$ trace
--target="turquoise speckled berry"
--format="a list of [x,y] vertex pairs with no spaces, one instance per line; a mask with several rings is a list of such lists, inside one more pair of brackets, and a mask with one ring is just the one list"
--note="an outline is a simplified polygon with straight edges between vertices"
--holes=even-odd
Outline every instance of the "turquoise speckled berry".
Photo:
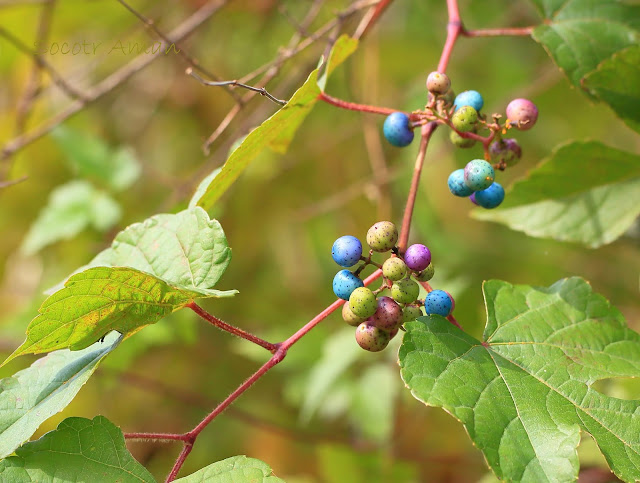
[[359,287],[354,290],[349,298],[349,309],[356,315],[363,318],[371,317],[376,312],[377,306],[376,297],[370,289],[365,287]]
[[349,300],[350,297],[353,291],[359,287],[363,287],[364,283],[356,276],[348,270],[340,270],[335,276],[333,280],[333,291],[336,296],[344,300]]
[[478,113],[473,107],[469,106],[463,106],[456,111],[451,118],[451,122],[454,128],[461,132],[470,132],[474,130],[476,126],[478,119]]
[[469,196],[474,192],[465,184],[464,177],[464,169],[460,168],[452,172],[449,177],[447,182],[450,192],[454,195],[460,197],[465,197]]
[[366,240],[371,249],[377,252],[385,252],[390,250],[394,247],[398,240],[398,231],[396,227],[392,222],[386,221],[381,221],[374,224],[368,231],[366,236]]
[[435,71],[429,74],[426,81],[426,86],[429,92],[438,95],[446,94],[449,90],[451,86],[451,82],[449,77],[446,74]]
[[430,280],[433,278],[435,271],[434,272],[434,267],[432,263],[430,263],[428,267],[422,271],[417,274],[416,278],[418,281],[425,282]]
[[442,290],[434,290],[426,295],[424,305],[426,314],[431,315],[436,314],[445,317],[451,313],[452,309],[452,301],[448,294]]
[[464,106],[470,106],[474,108],[478,112],[483,108],[484,102],[482,97],[479,92],[473,90],[470,90],[459,93],[456,97],[454,103],[455,108],[458,109]]
[[419,295],[419,285],[414,281],[409,278],[397,281],[392,285],[391,292],[392,298],[397,302],[403,304],[407,304],[415,302]]
[[356,341],[361,348],[371,352],[378,352],[386,348],[391,338],[390,333],[372,325],[367,322],[362,322],[357,328],[355,334]]
[[478,159],[468,162],[464,169],[464,182],[471,190],[476,191],[482,190],[488,188],[493,183],[495,176],[495,171],[491,164],[484,160]]
[[404,147],[409,145],[412,141],[414,137],[414,133],[410,125],[410,119],[405,113],[399,112],[394,112],[385,119],[383,126],[383,133],[388,142],[394,146],[399,147]]
[[361,323],[365,321],[367,318],[360,317],[354,314],[351,310],[348,303],[344,303],[342,309],[342,317],[345,322],[349,325],[356,327]]
[[391,257],[383,262],[382,268],[383,276],[391,281],[395,281],[403,279],[407,273],[407,267],[405,263],[402,259],[395,257]]
[[402,323],[404,323],[415,320],[417,318],[423,316],[421,308],[414,306],[408,305],[403,308],[403,318]]
[[375,313],[369,319],[371,324],[383,330],[390,331],[398,327],[402,322],[402,308],[390,297],[386,296],[382,296],[377,299],[377,305]]
[[505,192],[502,186],[498,182],[493,182],[488,188],[475,192],[475,198],[476,204],[482,207],[487,209],[491,209],[495,208],[501,204],[505,196]]
[[538,116],[538,110],[535,104],[529,100],[521,98],[510,101],[506,109],[507,119],[519,130],[527,130],[532,128],[536,123]]
[[362,245],[359,239],[353,236],[346,235],[338,238],[334,243],[332,247],[332,258],[337,264],[343,267],[350,267],[354,265],[359,261],[362,254]]
[[427,268],[427,267],[431,262],[431,252],[424,244],[413,244],[407,248],[404,254],[404,260],[408,268],[418,272]]

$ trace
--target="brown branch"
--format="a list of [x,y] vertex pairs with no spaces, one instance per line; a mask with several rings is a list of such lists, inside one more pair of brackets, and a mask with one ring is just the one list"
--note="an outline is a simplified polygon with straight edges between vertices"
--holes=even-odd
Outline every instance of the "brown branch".
[[537,26],[529,26],[525,27],[499,28],[470,30],[462,29],[461,34],[466,37],[484,37],[507,36],[530,36],[536,27]]

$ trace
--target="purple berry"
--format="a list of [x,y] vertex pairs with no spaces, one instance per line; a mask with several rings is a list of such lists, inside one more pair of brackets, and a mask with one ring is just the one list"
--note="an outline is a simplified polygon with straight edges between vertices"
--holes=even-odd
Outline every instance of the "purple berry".
[[516,140],[511,138],[508,138],[492,142],[489,146],[489,152],[492,159],[507,166],[514,166],[520,161],[522,154],[521,148]]
[[378,352],[386,348],[391,338],[390,333],[372,325],[367,322],[363,322],[356,328],[355,336],[357,343],[365,350],[373,352]]
[[535,124],[538,117],[538,110],[535,104],[529,100],[521,98],[511,100],[506,109],[507,119],[519,130],[530,130]]
[[404,255],[404,259],[407,267],[414,271],[419,272],[427,268],[431,262],[431,252],[424,244],[415,244],[408,247]]
[[402,309],[391,297],[384,296],[377,298],[377,307],[375,313],[371,316],[370,321],[371,324],[383,330],[390,331],[399,326],[402,322],[403,312],[402,314]]
[[478,204],[475,198],[475,192],[469,196],[470,201],[474,204],[477,205],[478,205]]

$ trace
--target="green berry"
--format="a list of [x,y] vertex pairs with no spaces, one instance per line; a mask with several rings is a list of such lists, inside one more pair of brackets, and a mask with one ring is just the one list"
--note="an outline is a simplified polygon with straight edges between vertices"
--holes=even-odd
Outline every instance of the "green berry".
[[463,106],[457,110],[454,114],[451,119],[452,124],[458,131],[463,132],[469,132],[473,130],[478,119],[478,113],[473,107],[469,106]]
[[392,257],[383,262],[382,268],[383,276],[388,279],[395,282],[402,279],[406,276],[407,272],[407,267],[405,263],[402,259],[396,257]]
[[398,240],[398,231],[396,227],[392,222],[386,221],[382,221],[374,224],[368,231],[366,236],[366,240],[371,249],[377,252],[385,252],[390,250],[395,247],[395,245]]
[[391,291],[392,298],[398,303],[407,304],[415,302],[419,295],[419,285],[414,281],[409,278],[409,279],[400,280],[395,282],[392,286]]
[[355,336],[357,343],[364,349],[371,352],[378,352],[386,348],[391,338],[390,333],[372,325],[367,322],[363,322],[356,328]]
[[403,316],[402,323],[404,323],[415,320],[417,318],[423,315],[421,308],[414,306],[408,305],[403,308]]
[[476,159],[468,162],[464,169],[464,181],[467,186],[474,191],[478,191],[486,189],[493,183],[495,176],[494,169],[491,164],[484,160],[480,159]]
[[376,297],[370,289],[366,287],[359,287],[354,290],[351,295],[348,302],[350,310],[358,317],[367,318],[371,316],[376,312],[377,306]]
[[349,325],[356,327],[361,323],[365,321],[366,318],[358,316],[352,312],[349,306],[349,303],[344,303],[342,309],[342,317],[345,322]]
[[418,281],[425,282],[431,280],[434,275],[434,269],[433,264],[429,264],[429,266],[425,269],[417,274],[416,278]]
[[474,146],[477,140],[461,137],[457,132],[452,130],[450,133],[450,140],[455,147],[464,148],[469,148]]
[[435,95],[446,94],[449,90],[451,86],[451,82],[449,78],[446,74],[435,71],[429,74],[426,81],[426,85],[428,90]]

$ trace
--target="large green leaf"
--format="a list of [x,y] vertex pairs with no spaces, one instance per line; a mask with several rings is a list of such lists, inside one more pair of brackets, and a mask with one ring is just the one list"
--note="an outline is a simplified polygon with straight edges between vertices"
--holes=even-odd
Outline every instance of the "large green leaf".
[[126,448],[124,438],[119,428],[102,416],[97,416],[92,420],[74,417],[66,419],[60,423],[57,429],[46,434],[36,441],[27,443],[16,450],[16,455],[0,461],[0,480],[13,483],[104,482],[116,482],[120,483],[139,482],[155,483],[154,478],[141,464],[137,462]]
[[610,57],[616,52],[636,44],[640,41],[640,5],[636,2],[617,0],[532,0],[545,18],[545,22],[534,29],[533,38],[543,45],[555,62],[566,74],[572,83],[578,87],[583,76],[597,68],[599,63]]
[[492,210],[475,209],[471,215],[478,219],[495,221],[533,236],[581,243],[590,247],[597,247],[615,240],[629,228],[640,213],[640,156],[615,149],[596,142],[575,142],[564,145],[557,149],[525,178],[515,183],[500,207]]
[[272,469],[265,463],[257,459],[251,458],[244,456],[234,456],[207,466],[188,476],[175,480],[176,482],[189,483],[283,483],[283,480],[273,475]]
[[25,254],[33,254],[48,245],[57,241],[74,237],[87,227],[92,226],[101,231],[105,231],[112,227],[121,218],[121,210],[118,204],[105,193],[95,188],[87,181],[76,180],[58,187],[52,191],[47,204],[42,210],[28,232],[23,242],[21,249]]
[[[247,135],[241,144],[234,150],[225,163],[220,173],[215,176],[198,202],[199,206],[209,210],[246,168],[264,149],[269,148],[277,152],[285,152],[294,136],[296,131],[317,101],[318,96],[321,92],[318,82],[319,69],[315,69],[308,77],[304,84],[297,90],[285,106]],[[326,83],[326,77],[350,55],[354,52],[357,46],[357,41],[343,34],[336,42],[332,50],[325,68],[326,73],[319,79],[322,86]]]
[[591,433],[615,474],[626,481],[637,481],[640,477],[640,401],[622,400],[604,395],[591,388],[597,380],[614,377],[640,377],[640,335],[628,328],[621,313],[600,295],[593,293],[589,284],[580,278],[563,279],[548,288],[516,286],[500,281],[485,281],[483,288],[487,312],[487,322],[482,342],[468,335],[439,316],[424,317],[406,324],[407,331],[399,353],[402,377],[414,396],[428,405],[443,408],[461,422],[498,477],[507,481],[552,482],[575,481],[579,465],[577,453],[581,430]]
[[588,74],[582,81],[583,87],[588,89],[591,93],[610,105],[615,112],[633,129],[640,132],[640,46],[636,45],[617,53],[600,64],[596,70]]
[[26,340],[2,365],[20,355],[41,353],[66,348],[73,350],[84,349],[111,331],[116,330],[125,336],[155,322],[199,297],[220,297],[233,295],[235,291],[223,292],[212,290],[191,291],[173,287],[152,275],[127,267],[94,267],[74,275],[66,282],[64,288],[56,292],[45,300],[39,310],[40,314],[33,319],[28,327]]
[[28,368],[18,372],[13,376],[0,380],[0,459],[12,453],[18,446],[31,437],[41,423],[67,406],[93,373],[102,359],[117,347],[122,338],[114,332],[100,342],[80,351],[63,350],[54,352],[38,360]]

